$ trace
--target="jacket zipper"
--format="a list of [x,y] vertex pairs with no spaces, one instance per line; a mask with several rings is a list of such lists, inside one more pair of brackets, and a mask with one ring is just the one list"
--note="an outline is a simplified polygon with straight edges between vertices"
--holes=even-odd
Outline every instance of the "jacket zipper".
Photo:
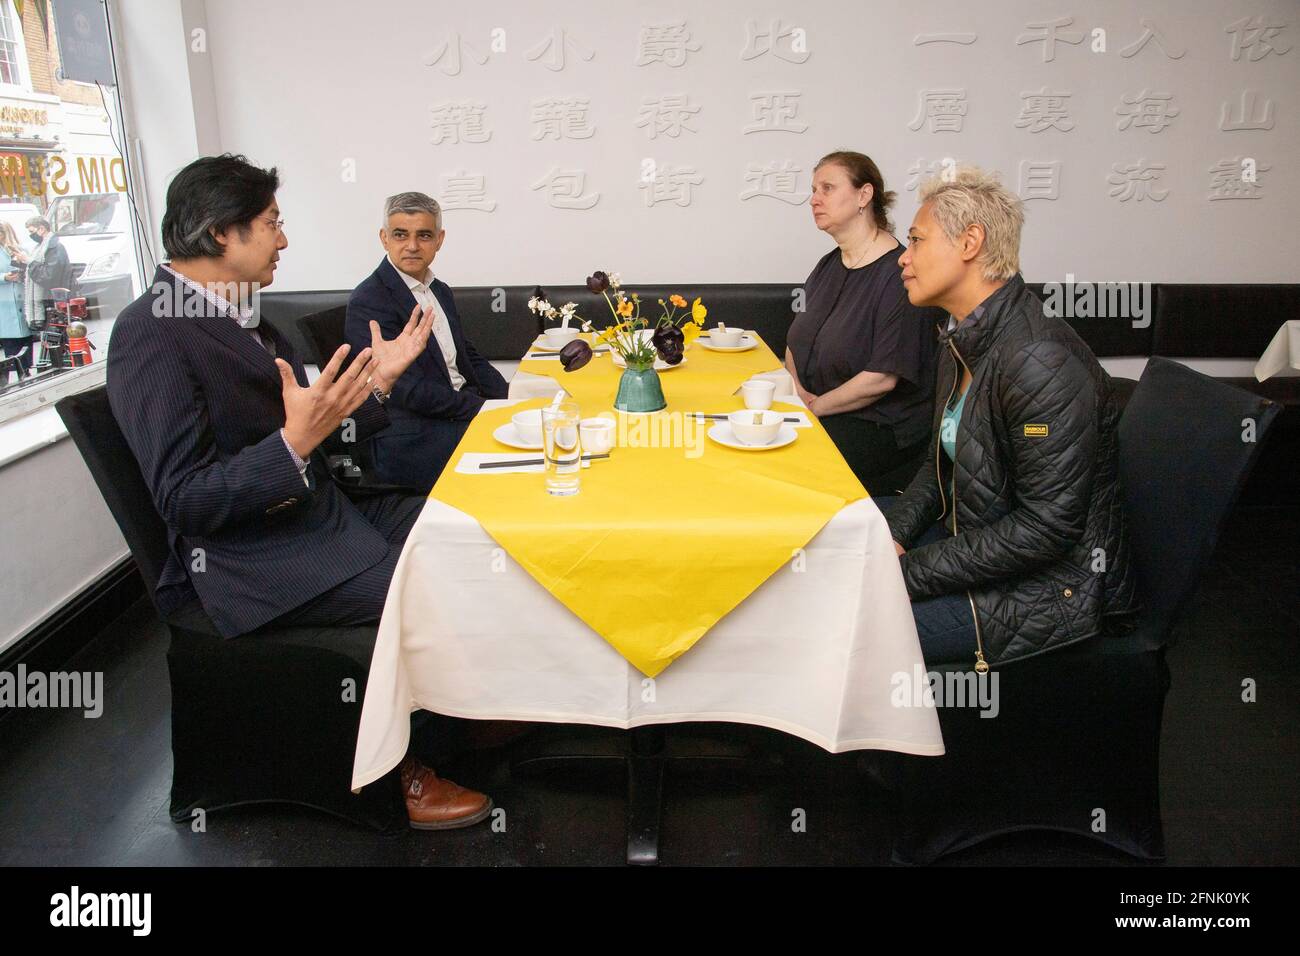
[[[941,499],[941,517],[947,510],[947,506],[942,485],[940,464],[942,453],[942,428],[943,420],[941,415],[938,429],[936,429],[936,451],[935,455],[936,469],[936,483]],[[942,407],[946,410],[956,392],[961,380],[960,370],[955,367],[954,381],[948,397]],[[951,351],[956,352],[949,339],[948,345]],[[955,496],[954,498],[954,511],[955,509]]]
[[[974,669],[977,674],[986,674],[990,668],[984,657],[982,642],[982,634],[972,594],[968,589],[967,594],[971,609],[976,638],[976,660]],[[958,534],[956,501],[955,472],[955,459],[952,471],[952,529],[954,537]],[[949,338],[948,345],[960,364],[961,369],[970,370]],[[960,369],[955,377],[953,389],[948,399],[950,403],[961,379]],[[956,438],[954,434],[954,452],[956,449]],[[940,481],[940,491],[942,497],[942,485]]]

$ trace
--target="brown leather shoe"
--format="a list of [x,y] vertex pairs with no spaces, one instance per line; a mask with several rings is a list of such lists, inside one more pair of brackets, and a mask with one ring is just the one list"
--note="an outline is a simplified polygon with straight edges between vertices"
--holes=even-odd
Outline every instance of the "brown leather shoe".
[[441,779],[431,770],[409,756],[401,767],[401,780],[411,828],[429,830],[451,829],[471,826],[489,817],[494,805],[488,796],[459,786],[453,782]]

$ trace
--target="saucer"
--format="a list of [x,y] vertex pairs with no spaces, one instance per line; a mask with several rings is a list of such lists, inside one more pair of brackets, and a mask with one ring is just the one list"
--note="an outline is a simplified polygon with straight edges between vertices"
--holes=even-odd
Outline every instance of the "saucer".
[[[529,351],[535,351],[557,353],[563,349],[563,346],[557,347],[553,347],[547,344],[543,336],[539,335],[534,341]],[[581,333],[576,340],[587,341]]]
[[719,444],[731,448],[748,451],[760,451],[776,449],[793,443],[798,437],[794,427],[787,423],[782,424],[775,438],[771,443],[764,445],[750,445],[740,442],[734,435],[729,422],[723,421],[712,424],[707,433],[708,437]]
[[750,350],[756,348],[758,344],[757,338],[750,333],[746,332],[742,337],[739,345],[731,347],[726,347],[712,344],[708,339],[702,337],[697,339],[700,345],[705,348],[713,351],[724,352],[741,352]]
[[527,442],[520,436],[512,422],[506,422],[493,431],[493,438],[497,441],[510,447],[527,450],[541,450],[543,446],[540,442],[535,444]]

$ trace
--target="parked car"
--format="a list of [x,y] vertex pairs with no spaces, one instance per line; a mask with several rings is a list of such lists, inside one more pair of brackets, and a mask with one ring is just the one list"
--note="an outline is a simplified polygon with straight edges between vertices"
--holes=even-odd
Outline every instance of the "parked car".
[[115,318],[119,311],[139,294],[139,280],[130,221],[130,207],[124,193],[110,192],[93,194],[60,196],[53,200],[46,215],[69,255],[75,282],[74,294],[86,297],[91,316],[95,318]]

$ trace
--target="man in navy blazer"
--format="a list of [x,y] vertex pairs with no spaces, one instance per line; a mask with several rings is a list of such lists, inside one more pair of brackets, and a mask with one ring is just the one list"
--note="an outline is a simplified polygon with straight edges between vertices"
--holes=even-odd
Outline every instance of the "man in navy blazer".
[[486,399],[506,398],[508,384],[465,336],[450,288],[432,275],[430,265],[446,238],[439,203],[421,192],[404,192],[386,199],[380,241],[387,254],[373,273],[355,288],[348,302],[345,328],[346,340],[356,349],[369,341],[373,322],[387,335],[397,334],[417,307],[434,309],[433,333],[425,349],[404,376],[395,383],[387,409],[392,424],[373,438],[375,469],[380,480],[429,492],[471,421]]
[[[197,596],[221,635],[233,638],[267,624],[350,624],[377,621],[403,543],[420,510],[421,499],[395,494],[351,498],[331,474],[320,449],[330,441],[359,440],[388,424],[384,403],[426,345],[432,330],[432,312],[414,312],[390,340],[373,328],[373,338],[340,374],[349,346],[341,346],[311,385],[290,344],[256,312],[260,287],[270,284],[286,239],[275,194],[279,177],[236,156],[200,158],[181,171],[169,185],[161,235],[170,262],[158,268],[152,286],[120,314],[112,331],[106,373],[110,405],[168,530],[170,554],[157,588],[158,605],[166,616]],[[489,816],[489,798],[444,781],[409,756],[401,771],[411,826],[431,830],[470,825]]]

